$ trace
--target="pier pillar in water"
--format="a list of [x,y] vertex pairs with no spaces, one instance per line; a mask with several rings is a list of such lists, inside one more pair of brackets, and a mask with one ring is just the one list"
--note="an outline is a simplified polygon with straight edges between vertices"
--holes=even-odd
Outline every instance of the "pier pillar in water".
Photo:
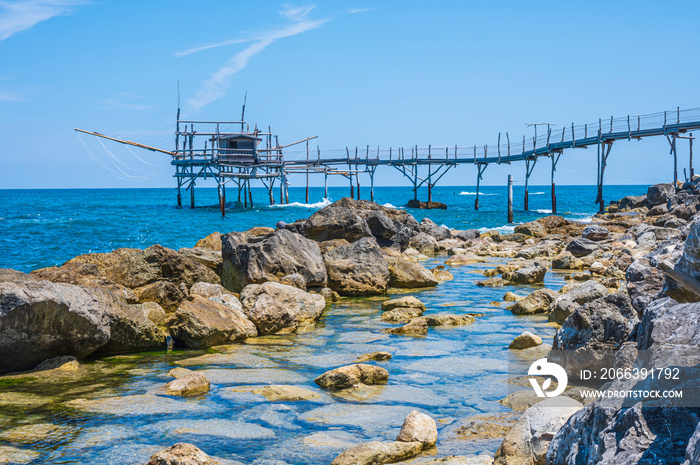
[[512,175],[508,175],[508,195],[507,216],[507,220],[509,224],[513,223],[513,184]]
[[178,184],[177,200],[177,204],[178,208],[182,208],[182,203],[181,190],[179,185]]
[[195,198],[194,183],[192,183],[190,187],[191,195],[191,209],[194,209],[195,207]]

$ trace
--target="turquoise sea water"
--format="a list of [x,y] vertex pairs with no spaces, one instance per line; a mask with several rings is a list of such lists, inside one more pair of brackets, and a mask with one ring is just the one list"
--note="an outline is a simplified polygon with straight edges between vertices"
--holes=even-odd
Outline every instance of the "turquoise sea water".
[[[304,205],[305,193],[303,188],[290,188],[290,206],[268,206],[265,189],[253,189],[255,208],[247,210],[229,201],[226,219],[219,215],[215,189],[200,188],[196,190],[198,208],[189,209],[189,195],[182,195],[186,208],[176,209],[176,194],[174,189],[81,189],[59,190],[0,190],[0,267],[17,269],[26,272],[37,268],[58,265],[77,255],[90,252],[104,252],[123,247],[143,248],[157,243],[175,249],[194,246],[197,240],[215,231],[224,232],[245,230],[254,226],[274,226],[280,219],[289,222],[309,216],[316,209],[324,205],[322,188],[310,188],[310,205]],[[480,211],[474,211],[475,187],[435,187],[432,200],[448,204],[448,210],[408,210],[419,220],[427,216],[437,223],[456,229],[501,227],[506,225],[506,208],[507,196],[505,187],[483,187],[480,196]],[[584,219],[596,212],[595,186],[557,186],[558,214],[574,219]],[[531,186],[530,191],[530,212],[523,211],[523,187],[514,187],[515,222],[524,222],[551,213],[549,186]],[[375,202],[401,207],[413,196],[409,187],[376,187]],[[646,193],[646,186],[605,186],[605,198],[609,200]],[[329,188],[330,201],[349,195],[349,188]],[[360,195],[365,199],[369,199],[369,189],[364,186]],[[428,195],[421,191],[420,199],[425,200]],[[228,190],[229,200],[234,196],[233,190]]]

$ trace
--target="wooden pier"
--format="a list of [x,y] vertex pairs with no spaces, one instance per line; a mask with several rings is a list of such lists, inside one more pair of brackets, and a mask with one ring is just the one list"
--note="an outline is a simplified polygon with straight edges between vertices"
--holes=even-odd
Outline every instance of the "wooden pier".
[[[279,204],[289,203],[289,174],[299,173],[306,174],[306,200],[308,204],[309,174],[324,174],[326,198],[328,190],[328,177],[334,175],[348,178],[351,198],[360,198],[360,177],[369,180],[370,199],[374,201],[374,182],[376,169],[382,165],[397,170],[411,182],[415,200],[420,187],[427,186],[428,201],[432,201],[432,189],[448,171],[461,165],[474,165],[476,169],[476,186],[475,209],[479,209],[479,189],[483,173],[490,164],[510,164],[523,161],[525,186],[524,205],[528,210],[528,189],[529,179],[538,160],[544,157],[551,162],[551,192],[552,212],[556,213],[555,171],[560,157],[569,149],[597,147],[597,194],[595,202],[604,210],[604,173],[615,141],[663,137],[668,141],[674,162],[673,181],[678,182],[677,144],[679,139],[688,140],[690,149],[689,180],[694,176],[692,153],[693,137],[690,131],[700,129],[700,108],[677,110],[644,115],[602,119],[592,124],[566,126],[556,130],[548,122],[546,134],[535,137],[512,143],[507,132],[502,139],[500,132],[497,145],[405,147],[383,149],[367,146],[323,151],[318,147],[314,154],[309,148],[309,142],[317,136],[281,146],[269,127],[265,133],[255,127],[252,132],[245,121],[198,121],[180,120],[179,109],[175,137],[175,150],[169,151],[78,129],[78,131],[170,155],[175,169],[178,206],[182,207],[182,189],[190,190],[191,208],[195,207],[195,187],[198,180],[212,178],[217,184],[221,213],[225,216],[227,183],[237,187],[237,200],[247,208],[253,206],[251,181],[259,181],[268,191],[268,203],[275,204],[275,191],[279,188]],[[294,160],[284,154],[286,148],[306,142],[306,150],[293,152]]]

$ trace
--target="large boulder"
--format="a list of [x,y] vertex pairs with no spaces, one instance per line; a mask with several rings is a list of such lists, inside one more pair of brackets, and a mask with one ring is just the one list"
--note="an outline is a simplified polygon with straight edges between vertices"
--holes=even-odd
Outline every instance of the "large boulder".
[[169,281],[157,281],[135,289],[133,291],[140,303],[154,302],[160,305],[168,312],[172,312],[176,310],[180,304],[187,296],[187,288],[183,285],[179,286]]
[[220,251],[213,250],[209,248],[196,247],[194,248],[182,248],[178,250],[178,253],[182,254],[206,266],[216,273],[219,273],[222,265],[222,255]]
[[666,297],[655,301],[645,308],[637,333],[638,346],[640,350],[647,350],[656,346],[667,345],[696,348],[700,345],[700,303],[688,303],[680,304],[668,297]]
[[547,235],[547,230],[545,226],[540,222],[532,221],[515,226],[514,231],[516,233],[525,234],[523,235],[539,238],[543,237]]
[[606,240],[610,238],[610,234],[609,230],[605,227],[601,225],[594,224],[590,224],[583,229],[582,238],[591,240],[596,241]]
[[185,443],[179,443],[158,452],[151,456],[147,465],[213,465],[216,463],[211,460],[209,456],[193,444]]
[[[166,345],[166,333],[158,327],[157,322],[164,323],[164,312],[157,304],[149,303],[130,305],[113,305],[102,308],[109,322],[110,328],[110,337],[106,344],[98,348],[95,353],[106,354],[123,353],[159,349],[164,349]],[[153,311],[160,313],[157,317],[153,317]]]
[[549,311],[549,320],[561,324],[577,309],[584,304],[607,295],[610,291],[604,286],[594,281],[589,281],[582,284],[575,285],[566,293],[559,296],[550,304]]
[[559,295],[557,292],[547,288],[543,288],[533,292],[525,298],[506,308],[516,315],[528,315],[538,313],[546,313],[550,305]]
[[159,245],[149,246],[144,250],[128,248],[121,248],[108,253],[98,253],[81,255],[69,260],[66,264],[77,263],[95,264],[102,275],[111,281],[132,289],[141,287],[159,281],[167,281],[178,285],[182,283],[189,287],[197,281],[216,283],[220,282],[218,275],[208,267],[189,257]]
[[546,399],[528,408],[508,433],[494,456],[494,465],[527,465],[544,464],[546,455],[552,436],[566,423],[569,418],[583,407],[581,403],[567,397],[560,396]]
[[221,251],[222,247],[222,234],[218,232],[214,232],[204,238],[199,240],[195,245],[195,248],[205,248],[216,251]]
[[59,267],[51,267],[32,271],[30,274],[40,280],[45,280],[57,283],[65,283],[107,290],[122,298],[129,303],[138,303],[137,297],[131,289],[107,279],[94,264],[75,262],[69,262]]
[[300,226],[295,223],[286,226],[300,233],[310,239],[317,241],[324,241],[336,239],[344,239],[349,242],[353,242],[363,237],[367,237],[372,235],[369,227],[366,221],[350,209],[333,206],[327,206],[316,212],[306,220],[302,220]]
[[438,241],[450,238],[451,234],[449,229],[443,226],[438,225],[428,218],[424,218],[420,224],[420,231],[431,236]]
[[503,278],[511,283],[520,284],[527,284],[542,283],[547,270],[546,267],[539,263],[535,263],[517,269],[513,271],[503,273]]
[[241,293],[241,300],[243,312],[255,325],[260,335],[291,332],[295,331],[300,327],[314,323],[321,315],[326,305],[325,298],[318,294],[312,294],[294,287],[274,282],[267,282],[262,284],[246,286]]
[[398,288],[420,288],[437,286],[440,283],[434,273],[416,262],[407,261],[400,258],[385,256],[387,262],[390,275],[389,287]]
[[36,280],[29,276],[18,272],[0,270],[0,309],[0,351],[3,355],[0,359],[0,373],[5,372],[31,369],[44,360],[61,355],[71,355],[77,358],[83,358],[108,342],[110,337],[110,321],[105,314],[105,309],[117,308],[122,310],[124,303],[114,295],[108,292],[67,284],[62,284]]
[[339,246],[322,256],[326,267],[328,276],[328,286],[342,295],[375,295],[385,293],[389,285],[390,275],[387,261],[382,254],[379,246],[373,238],[362,238],[351,244]]
[[395,299],[392,299],[382,302],[381,309],[382,307],[382,311],[388,311],[399,308],[416,308],[425,311],[427,307],[420,300],[413,296],[406,296]]
[[663,183],[648,187],[646,201],[650,206],[654,206],[666,203],[675,195],[675,187],[670,183]]
[[641,207],[645,205],[646,199],[646,195],[641,196],[627,196],[623,198],[619,201],[619,210],[621,211],[628,210]]
[[435,252],[439,247],[436,239],[432,236],[423,232],[414,235],[409,239],[408,243],[408,247],[415,249],[424,254],[431,254]]
[[592,253],[600,248],[600,245],[594,241],[588,239],[582,238],[578,238],[573,240],[567,245],[566,250],[570,252],[574,257],[581,257],[586,256]]
[[190,300],[185,300],[169,319],[170,333],[175,340],[183,343],[190,348],[204,348],[256,336],[258,333],[254,324],[246,317],[241,308],[223,304],[194,294]]
[[584,268],[584,263],[579,259],[575,257],[572,253],[568,251],[564,251],[555,257],[552,261],[552,269],[575,270],[579,270]]
[[634,307],[640,314],[649,303],[656,298],[663,288],[664,282],[664,275],[662,271],[655,267],[651,266],[650,262],[645,257],[633,262],[626,270],[626,288]]
[[355,364],[337,368],[324,373],[313,381],[323,389],[336,390],[345,389],[360,384],[370,385],[381,384],[386,384],[389,377],[389,373],[386,369],[372,365],[364,364]]
[[234,234],[224,236],[222,252],[223,260],[223,268],[222,285],[233,292],[238,292],[250,284],[259,284],[269,281],[276,281],[285,276],[295,273],[301,274],[306,280],[308,286],[319,286],[324,287],[327,281],[327,275],[320,249],[317,243],[296,233],[283,229],[263,237],[256,241],[241,243],[239,236]]

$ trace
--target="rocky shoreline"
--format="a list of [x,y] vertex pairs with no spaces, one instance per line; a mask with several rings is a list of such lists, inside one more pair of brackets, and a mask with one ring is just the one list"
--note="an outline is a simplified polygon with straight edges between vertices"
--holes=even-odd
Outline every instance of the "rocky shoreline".
[[[259,227],[243,232],[215,233],[178,252],[159,246],[77,256],[59,267],[36,270],[29,274],[0,269],[0,373],[69,369],[85,357],[158,350],[171,346],[200,349],[308,330],[330,306],[346,297],[382,296],[391,288],[420,292],[453,279],[444,266],[428,269],[419,262],[436,254],[449,254],[446,266],[468,266],[496,257],[508,262],[485,271],[480,286],[541,285],[549,270],[564,272],[569,283],[557,292],[543,287],[526,296],[506,295],[513,315],[543,314],[558,327],[548,358],[572,364],[566,357],[575,352],[577,361],[604,349],[622,353],[618,367],[632,366],[639,350],[680,350],[699,346],[698,298],[700,224],[694,217],[700,204],[699,184],[665,185],[651,186],[646,196],[622,198],[587,226],[551,216],[517,226],[512,233],[449,230],[425,218],[421,223],[406,212],[346,197],[302,220],[273,229]],[[494,457],[447,457],[419,463],[683,463],[699,463],[698,409],[651,409],[643,404],[623,405],[621,398],[582,403],[581,390],[569,389],[563,396],[536,403],[537,398],[505,399],[506,405],[522,404],[522,416],[495,436],[505,438]],[[416,411],[408,415],[396,441],[360,443],[339,455],[333,463],[392,463],[415,456],[434,446],[439,430],[431,417]],[[390,335],[421,336],[438,326],[470,325],[480,314],[428,313],[419,298],[408,296],[382,302],[382,320],[397,325],[385,331]],[[374,363],[392,355],[377,351],[350,365],[334,368],[314,380],[324,390],[360,389],[387,382],[392,373]],[[199,372],[178,368],[168,373],[175,379],[162,388],[170,396],[201,396],[209,390],[209,380]],[[151,457],[151,463],[216,463],[193,444],[177,445]],[[259,392],[266,397],[301,400],[316,393],[291,386],[269,385]],[[538,353],[547,346],[536,334],[524,333],[511,343],[511,350]],[[692,367],[698,362],[690,357],[676,362]],[[554,409],[545,408],[554,400],[564,401]],[[71,408],[84,408],[86,403],[72,401]]]

